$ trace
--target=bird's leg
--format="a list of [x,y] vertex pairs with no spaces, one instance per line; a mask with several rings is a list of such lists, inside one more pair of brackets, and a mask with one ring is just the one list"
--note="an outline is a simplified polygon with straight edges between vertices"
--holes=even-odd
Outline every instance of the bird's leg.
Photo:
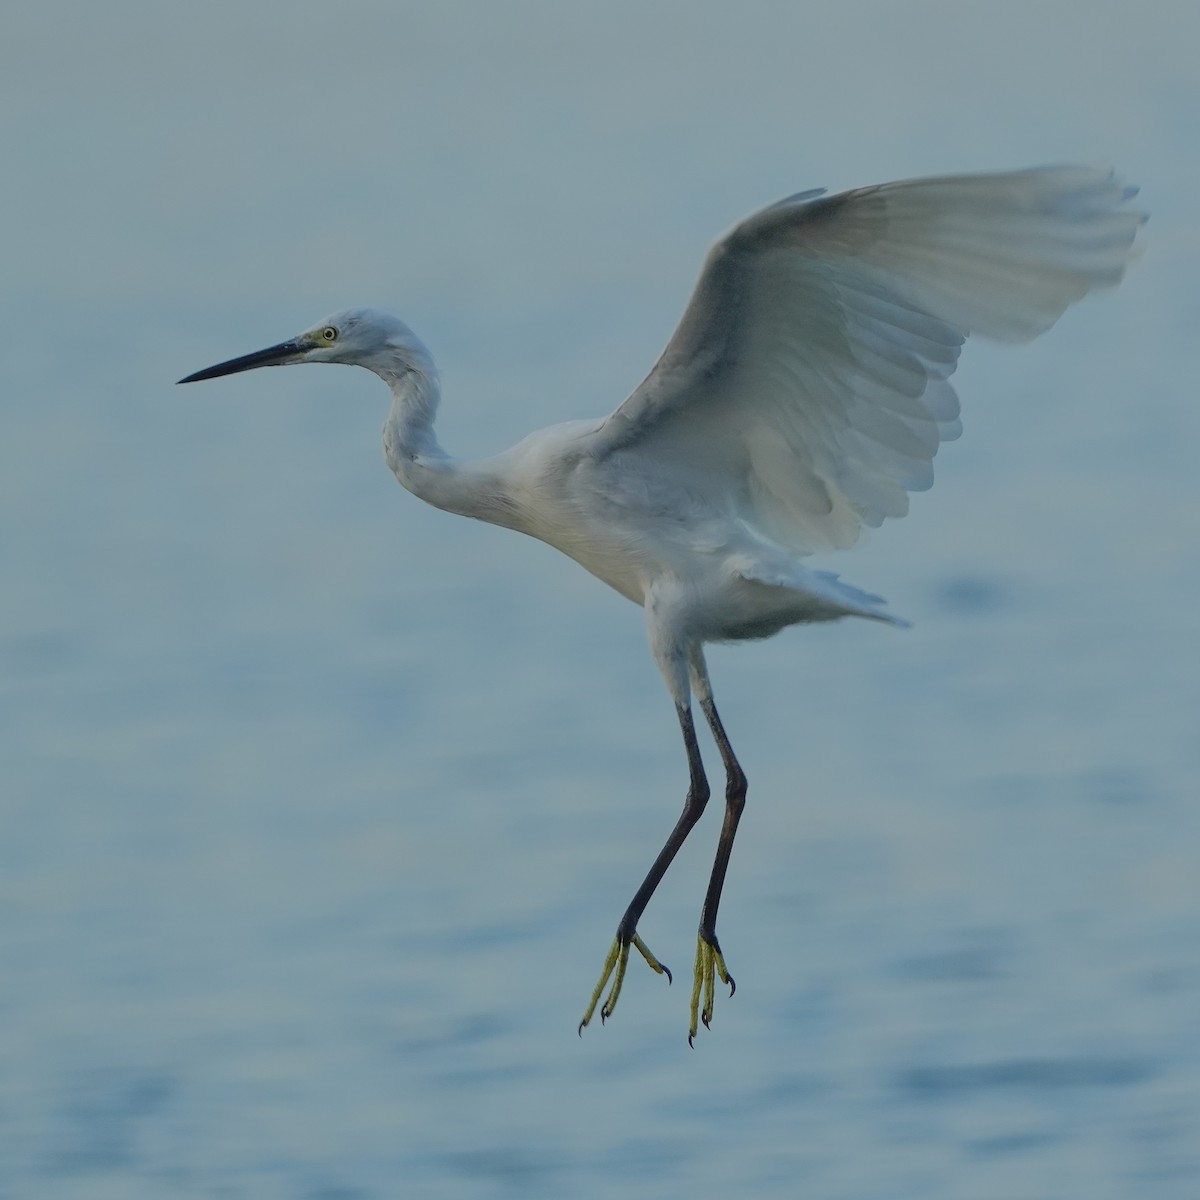
[[726,966],[715,931],[718,909],[736,830],[745,805],[747,779],[735,755],[714,704],[702,658],[694,655],[692,667],[701,705],[719,750],[726,773],[726,810],[700,921],[691,1004],[689,1044],[693,1044],[699,1021],[709,1028],[712,1019],[716,976],[729,985],[731,997],[737,987]]
[[600,1009],[602,1023],[612,1014],[618,1000],[632,945],[636,947],[651,968],[671,980],[671,972],[654,957],[637,933],[637,925],[649,901],[671,863],[705,808],[710,792],[699,751],[694,723],[690,707],[680,703],[677,711],[688,760],[690,782],[682,813],[663,847],[620,921],[614,941],[604,965],[602,974],[579,1026],[579,1033],[590,1021],[610,976],[614,980]]

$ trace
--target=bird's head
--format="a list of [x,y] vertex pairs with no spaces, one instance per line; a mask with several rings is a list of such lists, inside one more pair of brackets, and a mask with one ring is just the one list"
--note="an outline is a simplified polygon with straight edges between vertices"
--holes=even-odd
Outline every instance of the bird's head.
[[357,308],[334,313],[299,335],[265,349],[217,364],[181,379],[180,383],[196,382],[261,367],[309,363],[337,363],[362,366],[385,376],[411,370],[433,375],[433,362],[428,350],[404,323],[390,314],[375,309]]

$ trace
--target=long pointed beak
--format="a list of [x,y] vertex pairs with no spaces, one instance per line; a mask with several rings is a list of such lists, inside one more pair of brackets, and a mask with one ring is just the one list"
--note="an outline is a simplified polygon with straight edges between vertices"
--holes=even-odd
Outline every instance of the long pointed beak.
[[268,348],[220,363],[192,374],[178,381],[180,384],[207,380],[260,367],[285,365],[294,361],[308,348],[296,340],[290,340]]

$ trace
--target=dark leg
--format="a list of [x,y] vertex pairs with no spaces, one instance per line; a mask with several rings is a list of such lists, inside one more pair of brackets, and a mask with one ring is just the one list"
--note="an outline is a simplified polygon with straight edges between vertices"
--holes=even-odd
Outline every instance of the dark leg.
[[[579,1033],[589,1023],[606,984],[615,971],[612,986],[600,1010],[602,1023],[612,1014],[621,990],[631,944],[635,946],[653,969],[671,979],[670,971],[655,959],[637,933],[637,925],[654,892],[686,838],[701,816],[709,798],[710,791],[700,754],[690,707],[678,706],[677,711],[688,760],[690,782],[682,813],[622,918],[602,973],[579,1027]],[[719,901],[720,886],[718,882],[716,892]],[[715,903],[712,916],[715,921]]]
[[[730,985],[730,996],[734,993],[736,986],[726,968],[716,935],[715,925],[725,877],[738,824],[745,805],[747,779],[735,756],[710,694],[702,697],[701,705],[719,750],[726,773],[726,810],[699,927],[698,946],[691,1007],[690,1044],[696,1035],[698,1018],[709,1028],[712,1017],[716,975]],[[699,1007],[702,990],[704,997],[703,1008]]]

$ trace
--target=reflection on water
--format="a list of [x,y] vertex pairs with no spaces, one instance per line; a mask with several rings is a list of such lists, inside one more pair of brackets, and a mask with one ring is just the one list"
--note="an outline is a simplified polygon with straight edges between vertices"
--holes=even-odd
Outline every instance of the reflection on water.
[[[1176,329],[1197,275],[1180,228],[1195,86],[1187,44],[1146,18],[1075,50],[1080,11],[1039,9],[1036,40],[1005,15],[974,11],[932,30],[914,16],[790,15],[771,5],[684,26],[617,4],[604,27],[554,8],[346,12],[302,2],[241,12],[236,36],[210,14],[124,3],[80,15],[72,41],[35,8],[10,21],[6,171],[17,238],[6,269],[5,436],[0,448],[0,1197],[420,1197],[753,1195],[952,1200],[1195,1196],[1200,1178],[1195,677],[1194,406]],[[342,302],[398,303],[443,357],[448,444],[485,452],[548,420],[604,410],[652,360],[680,307],[706,240],[756,202],[811,184],[1060,158],[1114,158],[1145,183],[1158,245],[1127,284],[1021,354],[971,347],[961,376],[969,432],[939,460],[940,487],[856,557],[825,564],[888,597],[913,630],[844,625],[712,654],[713,677],[752,786],[722,912],[724,947],[740,986],[689,1052],[687,971],[717,823],[703,821],[648,911],[642,930],[680,982],[632,969],[614,1020],[574,1035],[617,918],[678,811],[686,780],[676,729],[633,608],[540,545],[421,509],[388,478],[375,443],[385,396],[363,372],[265,373],[198,396],[168,386],[189,369],[270,341]]]

